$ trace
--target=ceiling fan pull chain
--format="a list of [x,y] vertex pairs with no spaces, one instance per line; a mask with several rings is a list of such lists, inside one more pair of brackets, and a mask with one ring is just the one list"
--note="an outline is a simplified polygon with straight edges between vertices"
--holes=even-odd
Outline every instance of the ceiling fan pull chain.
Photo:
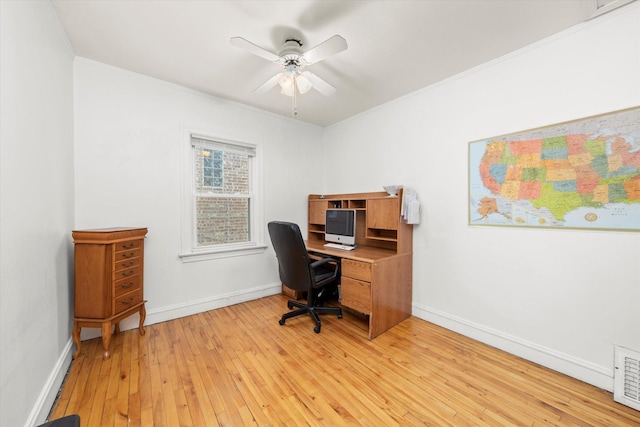
[[296,117],[298,113],[297,108],[297,83],[295,78],[293,78],[293,95],[292,100],[293,104],[292,117],[294,118]]

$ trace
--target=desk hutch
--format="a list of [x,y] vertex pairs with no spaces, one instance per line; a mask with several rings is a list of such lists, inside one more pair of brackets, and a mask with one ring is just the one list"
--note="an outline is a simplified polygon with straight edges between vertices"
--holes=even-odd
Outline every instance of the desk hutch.
[[73,231],[74,247],[74,316],[73,339],[77,349],[72,358],[76,359],[79,355],[81,347],[80,334],[82,327],[100,327],[103,346],[103,360],[110,357],[109,348],[113,325],[117,334],[119,331],[119,321],[139,312],[139,334],[144,335],[143,325],[146,315],[143,291],[144,239],[147,232],[147,228],[107,228],[105,229],[83,230]]
[[[390,196],[385,192],[320,195],[308,195],[308,232],[307,247],[310,253],[316,253],[341,259],[341,302],[343,306],[365,315],[368,319],[368,327],[369,339],[374,338],[410,316],[412,305],[412,225],[406,223],[401,217],[402,189],[397,196]],[[356,209],[356,248],[350,251],[324,247],[325,211],[329,208]]]

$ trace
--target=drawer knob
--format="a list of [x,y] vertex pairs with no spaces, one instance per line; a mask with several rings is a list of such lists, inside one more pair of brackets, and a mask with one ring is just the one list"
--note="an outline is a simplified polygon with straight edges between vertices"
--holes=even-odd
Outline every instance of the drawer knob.
[[122,267],[133,266],[134,262],[135,261],[131,260],[128,263],[124,262],[122,263]]
[[128,298],[130,299],[128,300],[122,300],[122,304],[127,305],[131,303],[134,299],[134,297],[132,296]]
[[131,287],[133,286],[133,282],[132,281],[127,284],[128,283],[123,283],[121,284],[122,288],[126,289]]
[[129,270],[128,272],[124,271],[123,270],[122,275],[126,277],[129,276],[133,275],[134,274],[134,270]]
[[134,247],[134,243],[132,242],[128,243],[130,244],[124,243],[122,244],[122,248],[127,249],[133,248]]
[[124,252],[122,254],[123,258],[133,257],[134,256],[134,252],[131,252],[127,254],[128,253]]

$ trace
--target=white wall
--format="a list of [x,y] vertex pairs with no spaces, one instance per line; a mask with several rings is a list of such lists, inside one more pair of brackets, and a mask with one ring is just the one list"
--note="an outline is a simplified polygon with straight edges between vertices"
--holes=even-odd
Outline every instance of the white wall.
[[[75,216],[77,229],[119,226],[141,226],[149,229],[145,245],[145,297],[147,301],[148,324],[273,293],[280,292],[276,261],[271,249],[262,254],[188,263],[183,263],[178,257],[181,247],[181,222],[182,148],[190,143],[184,134],[189,130],[229,139],[257,144],[262,157],[264,204],[263,225],[274,218],[306,224],[306,198],[308,193],[320,191],[322,187],[321,163],[317,161],[322,152],[321,143],[322,129],[215,98],[178,86],[82,58],[75,58]],[[122,327],[132,327],[137,320],[129,317]]]
[[72,299],[72,249],[70,231],[73,225],[73,143],[72,66],[73,54],[50,3],[38,1],[0,1],[0,120],[2,124],[0,132],[0,416],[1,426],[17,426],[44,421],[63,378],[70,359],[70,346]]
[[418,190],[423,206],[422,223],[414,230],[414,314],[611,390],[614,343],[640,350],[640,234],[625,232],[579,231],[468,227],[467,142],[640,105],[640,4],[634,3],[514,53],[328,128],[324,136],[326,154],[342,162],[332,162],[325,180],[324,192],[377,191],[385,184],[403,184]]

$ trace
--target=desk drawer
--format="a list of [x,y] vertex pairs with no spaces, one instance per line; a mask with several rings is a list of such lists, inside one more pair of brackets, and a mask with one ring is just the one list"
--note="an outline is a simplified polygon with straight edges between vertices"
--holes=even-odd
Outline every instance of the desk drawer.
[[352,260],[343,258],[342,263],[342,277],[346,276],[352,278],[364,281],[371,282],[372,275],[371,274],[371,264],[369,263]]
[[342,299],[341,301],[342,305],[353,309],[362,313],[369,314],[371,313],[371,287],[370,283],[345,277],[343,276],[341,280],[341,295]]

